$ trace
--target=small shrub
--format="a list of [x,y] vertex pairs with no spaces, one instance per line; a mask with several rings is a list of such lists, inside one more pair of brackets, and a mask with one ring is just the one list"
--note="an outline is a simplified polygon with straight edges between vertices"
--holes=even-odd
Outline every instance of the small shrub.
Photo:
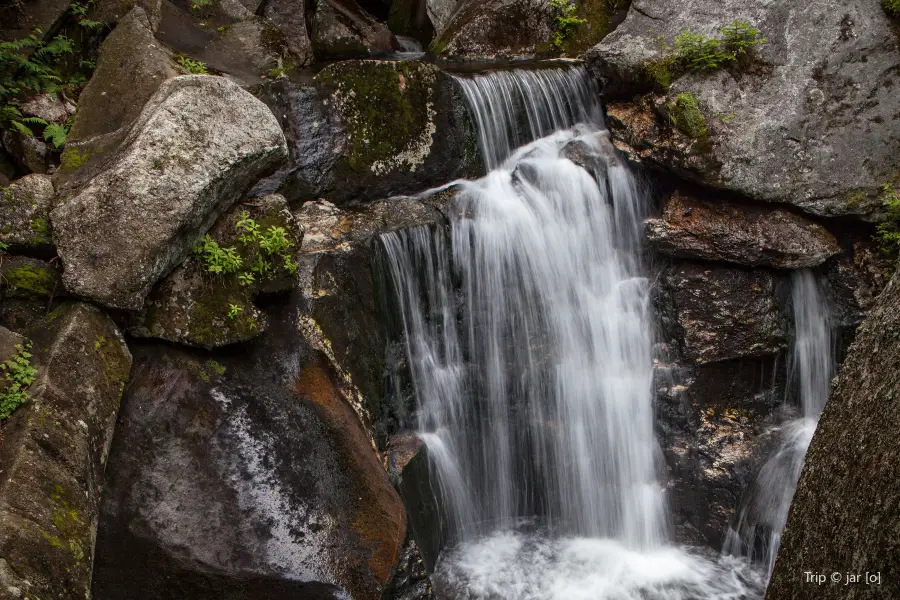
[[0,420],[5,420],[17,409],[31,398],[26,390],[35,380],[37,372],[29,360],[33,356],[30,352],[31,344],[22,345],[18,343],[15,347],[16,353],[10,360],[0,366],[4,373],[4,384],[5,388],[0,394]]
[[680,131],[689,137],[696,139],[701,139],[706,137],[708,133],[707,123],[695,97],[691,94],[687,92],[682,92],[676,96],[675,100],[668,105],[669,116],[674,126]]
[[243,312],[243,308],[239,305],[230,303],[227,315],[229,319],[233,321],[236,320],[239,315]]
[[891,183],[883,185],[881,198],[883,206],[886,212],[886,220],[879,224],[877,228],[876,238],[880,243],[882,250],[887,254],[893,257],[900,255],[900,194]]
[[184,54],[176,54],[176,60],[180,66],[192,74],[209,75],[209,70],[204,62],[195,60]]
[[900,18],[900,0],[882,0],[882,5],[885,11],[890,15],[897,18]]
[[234,247],[222,247],[207,234],[194,248],[195,254],[204,266],[207,272],[219,275],[225,275],[235,273],[239,271],[243,264],[243,260]]
[[556,24],[556,29],[552,36],[551,42],[555,48],[562,50],[566,42],[574,36],[577,30],[586,20],[576,16],[577,6],[569,0],[550,0],[549,5],[558,12],[555,18]]

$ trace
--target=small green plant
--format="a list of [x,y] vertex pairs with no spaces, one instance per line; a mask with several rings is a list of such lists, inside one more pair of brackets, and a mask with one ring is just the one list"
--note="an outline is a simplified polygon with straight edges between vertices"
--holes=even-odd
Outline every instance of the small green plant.
[[884,10],[890,15],[897,18],[900,18],[900,0],[882,0],[882,5]]
[[551,40],[554,47],[561,51],[564,47],[566,42],[574,36],[577,30],[586,20],[576,16],[577,5],[573,4],[571,0],[549,0],[549,6],[557,11],[555,19],[556,25],[556,29],[553,33]]
[[205,63],[195,60],[184,54],[176,54],[176,60],[180,66],[192,74],[208,75],[209,71]]
[[87,13],[89,8],[89,4],[94,0],[85,3],[73,2],[70,5],[70,12],[75,18],[79,26],[89,30],[96,31],[103,28],[106,24],[101,21],[96,21],[87,19]]
[[227,317],[232,321],[236,320],[239,315],[243,312],[243,308],[239,305],[230,303],[228,310]]
[[687,92],[682,92],[677,95],[674,101],[667,106],[669,116],[674,126],[680,131],[689,137],[696,139],[701,139],[706,137],[708,133],[708,129],[706,119],[700,109],[696,98],[691,94]]
[[199,19],[205,20],[209,18],[212,12],[214,5],[214,0],[193,0],[191,3],[191,10]]
[[204,266],[207,272],[219,275],[226,275],[238,272],[243,264],[243,260],[234,247],[222,247],[207,234],[194,248],[195,254]]
[[881,201],[886,213],[886,219],[878,225],[877,229],[876,238],[879,242],[884,253],[894,257],[900,256],[900,193],[892,184],[888,183],[882,187]]
[[30,353],[31,345],[15,344],[16,353],[10,360],[0,366],[4,373],[4,382],[5,388],[0,394],[0,420],[5,420],[17,409],[28,401],[30,397],[26,390],[34,381],[38,372],[29,361],[33,354]]
[[758,46],[767,42],[759,30],[745,21],[735,20],[719,30],[722,39],[710,38],[688,31],[682,32],[675,37],[675,55],[681,66],[687,71],[712,71],[737,62],[743,62],[750,57]]

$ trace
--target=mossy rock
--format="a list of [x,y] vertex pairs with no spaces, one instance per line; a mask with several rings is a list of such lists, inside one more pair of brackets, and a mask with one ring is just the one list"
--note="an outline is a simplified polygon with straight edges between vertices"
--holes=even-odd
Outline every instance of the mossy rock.
[[18,179],[5,188],[0,188],[0,241],[16,251],[53,255],[52,235],[49,219],[50,205],[54,197],[54,188],[48,175],[32,174]]
[[61,278],[58,270],[51,265],[38,259],[18,256],[4,258],[0,266],[0,296],[7,298],[47,297],[64,295],[65,291],[61,283]]

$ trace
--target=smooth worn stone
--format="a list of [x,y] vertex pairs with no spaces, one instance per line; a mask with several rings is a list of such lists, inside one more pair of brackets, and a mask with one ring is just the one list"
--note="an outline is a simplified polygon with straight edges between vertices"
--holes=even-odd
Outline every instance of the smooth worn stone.
[[51,213],[54,239],[64,266],[63,282],[70,291],[112,308],[139,310],[154,283],[183,261],[194,244],[221,214],[260,178],[277,168],[286,156],[285,139],[276,120],[264,105],[234,83],[222,77],[193,75],[169,79],[148,103],[131,132],[107,168],[71,197],[63,199]]
[[816,267],[841,250],[835,238],[822,226],[803,217],[782,209],[723,201],[702,200],[676,192],[666,200],[662,216],[645,221],[645,233],[649,242],[660,252],[676,257],[735,263],[752,267],[765,266],[786,269],[795,269]]
[[319,0],[315,4],[315,9],[311,17],[311,40],[313,52],[317,60],[363,58],[392,51],[398,48],[396,39],[385,23],[379,21],[367,12],[354,0]]
[[[643,141],[655,164],[681,175],[686,171],[695,179],[709,185],[735,191],[757,200],[791,204],[817,215],[858,215],[876,221],[880,208],[880,188],[895,177],[900,144],[894,125],[900,109],[900,96],[896,92],[900,55],[895,27],[879,2],[856,0],[848,3],[791,1],[746,3],[740,0],[634,0],[623,24],[585,55],[587,64],[599,79],[609,101],[628,101],[638,94],[668,88],[668,95],[661,104],[673,103],[682,92],[692,95],[707,126],[707,137],[671,159],[672,148],[665,137],[630,136]],[[663,60],[674,53],[675,36],[688,31],[711,37],[721,37],[720,29],[738,19],[758,28],[767,41],[755,50],[749,65],[682,74],[666,69]],[[668,111],[659,109],[651,118],[665,123]]]
[[71,303],[58,308],[28,334],[33,341],[32,362],[40,371],[29,391],[31,398],[2,425],[0,449],[0,598],[90,598],[95,536],[105,467],[123,389],[130,373],[131,356],[123,338],[111,320],[98,309],[85,304]]

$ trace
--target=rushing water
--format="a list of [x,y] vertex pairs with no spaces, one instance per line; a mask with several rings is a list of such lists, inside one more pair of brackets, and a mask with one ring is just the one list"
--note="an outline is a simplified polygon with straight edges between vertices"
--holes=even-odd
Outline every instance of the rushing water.
[[[755,574],[728,557],[710,558],[669,546],[664,495],[658,480],[659,449],[654,435],[651,378],[652,333],[647,280],[639,260],[638,233],[645,212],[644,197],[603,131],[596,93],[583,69],[491,73],[461,80],[477,122],[490,173],[480,180],[460,184],[449,233],[422,227],[382,236],[403,321],[411,375],[417,401],[420,438],[426,443],[455,545],[443,555],[434,581],[445,597],[512,600],[745,598],[759,592]],[[591,173],[564,157],[567,144],[582,144],[607,163]]]
[[764,565],[767,574],[771,574],[791,503],[802,469],[806,453],[828,396],[830,382],[835,369],[833,331],[831,309],[821,284],[809,270],[803,270],[792,273],[792,298],[795,333],[791,363],[790,391],[799,393],[801,416],[784,424],[780,429],[781,442],[775,453],[765,463],[742,501],[737,524],[729,532],[724,549],[727,554],[747,557]]

